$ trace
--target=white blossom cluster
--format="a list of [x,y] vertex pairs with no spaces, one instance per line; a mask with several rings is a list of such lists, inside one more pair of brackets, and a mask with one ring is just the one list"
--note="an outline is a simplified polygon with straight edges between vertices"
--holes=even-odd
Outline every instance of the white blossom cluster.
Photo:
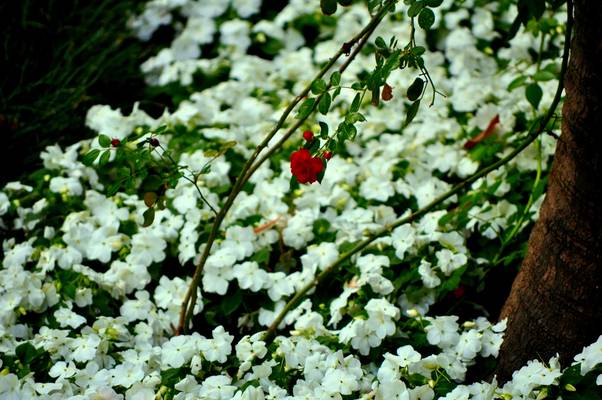
[[[291,296],[339,259],[346,244],[358,242],[409,211],[390,205],[397,202],[423,207],[451,188],[453,181],[473,174],[481,164],[461,146],[467,132],[484,129],[495,115],[500,116],[499,135],[514,131],[516,114],[530,107],[520,90],[506,90],[515,73],[497,68],[496,57],[510,61],[513,69],[533,74],[529,50],[538,46],[536,39],[523,30],[495,56],[481,49],[476,41],[495,38],[493,17],[513,21],[517,7],[498,10],[495,2],[477,9],[470,0],[458,6],[447,0],[436,10],[436,27],[450,31],[425,58],[432,79],[447,98],[438,97],[433,107],[420,111],[414,122],[402,130],[406,106],[402,93],[415,77],[415,71],[394,71],[387,81],[395,90],[393,99],[382,107],[367,107],[355,142],[346,144],[347,157],[334,154],[322,182],[290,192],[291,173],[286,158],[259,168],[230,210],[204,268],[193,314],[200,317],[234,291],[241,291],[246,307],[256,307],[238,316],[238,327],[244,335],[216,323],[205,337],[199,333],[173,336],[193,267],[204,247],[202,232],[215,216],[191,183],[182,179],[166,192],[168,207],[157,211],[153,225],[141,227],[146,206],[138,196],[119,192],[110,198],[103,194],[109,182],[100,178],[97,170],[81,163],[81,154],[100,145],[97,140],[80,142],[64,149],[53,145],[41,154],[45,174],[39,187],[17,182],[7,183],[0,193],[0,226],[24,234],[4,240],[0,281],[0,357],[0,399],[151,399],[164,397],[178,399],[435,399],[439,381],[447,380],[457,385],[443,399],[536,398],[542,387],[558,384],[562,372],[555,357],[547,364],[535,360],[515,373],[512,380],[501,387],[495,382],[465,382],[467,370],[483,358],[498,356],[506,321],[491,323],[484,317],[462,322],[455,315],[432,315],[429,311],[451,279],[486,262],[472,254],[466,241],[471,231],[494,241],[523,207],[503,198],[513,187],[505,180],[513,171],[528,177],[539,168],[534,145],[507,165],[472,184],[472,191],[491,190],[488,200],[470,206],[466,226],[438,225],[446,211],[432,211],[419,220],[399,226],[347,263],[336,292],[326,294],[327,300],[314,301],[311,295],[284,317],[273,345],[262,340],[262,330],[272,324]],[[261,0],[151,0],[130,24],[138,37],[147,41],[161,25],[173,24],[177,34],[170,46],[141,65],[151,85],[190,85],[195,71],[211,72],[225,65],[230,69],[228,79],[193,95],[157,119],[149,116],[136,105],[129,116],[102,104],[90,108],[86,124],[97,133],[122,140],[139,127],[184,126],[195,132],[199,141],[236,142],[233,152],[247,158],[274,124],[292,96],[309,83],[321,64],[371,18],[363,3],[337,11],[335,27],[321,27],[324,39],[311,49],[293,22],[319,10],[319,1],[292,0],[272,19],[251,23],[248,19],[260,13]],[[196,181],[209,204],[220,205],[224,187],[230,188],[234,159],[223,154],[214,159],[197,148],[178,155],[180,163],[198,172],[210,161],[211,169]],[[30,371],[19,377],[9,364],[28,343],[50,360],[48,371]],[[298,255],[292,268],[269,269],[254,256],[277,248]],[[597,371],[602,360],[601,338],[575,357],[582,375]],[[283,47],[271,61],[246,53],[254,37],[268,37],[281,42]],[[330,112],[313,121],[326,123],[333,133],[355,93],[344,89]],[[410,25],[388,17],[375,34],[408,41]],[[345,86],[374,66],[373,58],[360,54],[342,79]],[[542,136],[540,156],[545,167],[554,150],[554,138]],[[203,58],[202,49],[219,37],[217,57]],[[554,82],[545,82],[541,109],[550,104]],[[407,269],[413,290],[406,290],[395,279]],[[323,240],[313,227],[325,221],[329,240]],[[411,336],[421,333],[428,344],[413,344]],[[540,202],[536,198],[528,218],[534,218]],[[165,134],[159,138],[166,146],[176,138]],[[29,205],[24,199],[39,192],[39,199]],[[468,113],[468,122],[458,121],[457,113]],[[177,268],[177,276],[163,272],[162,268]],[[424,32],[417,30],[417,42],[424,41]],[[262,299],[259,303],[245,300],[246,296]],[[276,104],[262,93],[281,99]],[[117,306],[101,309],[101,302]],[[498,156],[511,152],[510,144]],[[178,380],[167,383],[174,372]]]

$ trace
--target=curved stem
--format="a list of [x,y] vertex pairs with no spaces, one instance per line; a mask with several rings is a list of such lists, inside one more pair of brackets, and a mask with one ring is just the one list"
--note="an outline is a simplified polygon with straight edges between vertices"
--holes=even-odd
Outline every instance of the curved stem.
[[[195,269],[191,283],[183,300],[176,334],[182,333],[187,329],[192,316],[197,297],[197,289],[200,285],[203,268],[210,253],[213,244],[218,235],[222,223],[234,201],[250,177],[267,158],[265,154],[256,164],[255,161],[259,155],[268,145],[270,141],[283,126],[296,105],[310,93],[312,82],[324,76],[343,54],[348,54],[353,46],[358,44],[343,66],[346,68],[359,52],[368,39],[364,38],[373,32],[389,10],[391,5],[395,4],[398,0],[387,0],[378,12],[362,30],[348,42],[344,43],[334,56],[327,62],[314,78],[286,108],[274,127],[257,147],[240,172],[239,177],[235,182],[231,191],[224,204],[216,216],[200,259]],[[307,117],[298,120],[287,132],[284,137],[288,138],[307,118]],[[280,141],[267,152],[270,156],[283,145],[285,139]]]
[[571,0],[569,0],[567,28],[563,53],[562,65],[557,88],[554,98],[546,115],[540,120],[536,120],[521,144],[505,157],[481,169],[455,186],[447,192],[439,196],[427,205],[406,217],[401,218],[391,224],[386,225],[358,244],[352,249],[344,253],[334,262],[317,275],[314,279],[299,290],[287,303],[263,335],[262,340],[268,342],[273,338],[278,327],[289,311],[293,309],[308,292],[322,282],[330,273],[334,271],[344,262],[352,256],[363,250],[375,240],[388,233],[397,227],[416,220],[439,206],[445,201],[450,198],[475,181],[511,161],[535,140],[546,128],[553,116],[560,102],[564,86],[564,77],[567,69],[572,29],[572,13]]

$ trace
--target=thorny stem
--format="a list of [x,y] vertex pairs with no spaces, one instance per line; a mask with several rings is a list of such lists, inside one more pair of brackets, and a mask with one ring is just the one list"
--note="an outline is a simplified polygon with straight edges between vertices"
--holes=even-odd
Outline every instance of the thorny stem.
[[[362,30],[348,42],[344,43],[337,52],[293,101],[286,108],[274,127],[257,147],[242,169],[238,179],[236,180],[230,193],[214,220],[210,233],[194,273],[181,307],[179,322],[175,334],[183,333],[187,329],[192,316],[197,297],[197,290],[201,281],[203,268],[210,253],[211,248],[219,233],[220,227],[227,213],[246,182],[262,163],[282,145],[286,139],[280,141],[274,146],[255,164],[255,161],[259,155],[268,145],[271,140],[282,127],[297,104],[303,100],[309,93],[311,89],[311,85],[314,81],[323,77],[343,54],[348,54],[353,46],[357,44],[353,52],[348,58],[341,68],[346,68],[355,57],[367,41],[364,37],[372,33],[390,9],[391,5],[395,4],[398,0],[387,0],[382,6],[379,11]],[[308,117],[299,119],[284,135],[288,138]]]
[[562,63],[557,89],[553,100],[548,111],[541,120],[536,120],[521,144],[505,157],[481,169],[455,186],[447,192],[439,196],[426,206],[405,217],[399,219],[391,224],[386,225],[348,251],[344,253],[333,263],[320,272],[314,279],[299,290],[287,303],[272,323],[264,333],[262,340],[267,342],[272,340],[278,327],[289,311],[293,309],[308,292],[322,282],[332,272],[352,256],[360,252],[377,239],[403,224],[415,221],[428,213],[478,179],[506,164],[518,155],[544,132],[548,124],[553,117],[560,102],[564,86],[564,77],[567,69],[573,24],[572,5],[572,0],[567,0],[567,11],[568,15],[566,29]]

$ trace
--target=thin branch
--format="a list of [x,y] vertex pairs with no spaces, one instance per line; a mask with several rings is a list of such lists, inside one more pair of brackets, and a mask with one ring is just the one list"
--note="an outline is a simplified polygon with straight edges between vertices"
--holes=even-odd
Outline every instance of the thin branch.
[[546,128],[553,116],[560,102],[564,86],[564,77],[567,69],[573,22],[572,11],[572,0],[567,0],[567,6],[568,10],[567,29],[565,36],[564,50],[561,70],[556,93],[548,111],[543,119],[534,121],[528,134],[520,145],[507,156],[481,169],[443,194],[421,209],[409,215],[383,227],[367,238],[362,241],[352,249],[343,254],[333,263],[326,268],[296,293],[287,303],[263,335],[262,340],[267,342],[272,340],[278,327],[285,317],[309,291],[322,282],[328,275],[334,271],[344,262],[352,256],[362,251],[375,240],[404,224],[415,221],[438,207],[445,201],[455,195],[478,179],[506,164],[512,160],[534,141]]
[[[276,134],[284,125],[288,117],[298,103],[310,93],[312,84],[315,80],[320,79],[324,76],[343,54],[348,54],[353,46],[358,44],[347,61],[346,66],[356,56],[365,43],[364,36],[371,34],[389,10],[391,5],[395,4],[397,0],[387,0],[378,12],[362,30],[348,42],[344,43],[338,51],[318,73],[314,78],[291,103],[285,110],[274,127],[257,147],[254,152],[244,165],[226,201],[216,216],[202,254],[193,274],[192,281],[188,289],[182,304],[178,327],[175,334],[183,333],[187,328],[192,317],[197,297],[197,289],[201,281],[202,271],[211,250],[213,244],[218,235],[220,227],[227,213],[246,182],[256,170],[266,159],[265,155],[258,163],[254,164],[255,160]],[[309,116],[299,119],[293,126],[296,130]],[[267,153],[271,155],[285,141],[280,141]],[[292,128],[287,131],[288,137],[293,133]]]

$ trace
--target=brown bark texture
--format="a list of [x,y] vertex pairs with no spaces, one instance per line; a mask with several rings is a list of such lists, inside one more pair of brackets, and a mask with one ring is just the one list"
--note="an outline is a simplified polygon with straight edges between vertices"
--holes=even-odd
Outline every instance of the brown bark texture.
[[602,0],[574,0],[575,28],[571,45],[571,54],[565,80],[566,94],[562,111],[562,129],[549,179],[547,193],[537,222],[530,236],[527,253],[499,318],[508,318],[508,326],[500,353],[497,375],[501,382],[509,380],[512,373],[532,358],[546,362],[558,352],[563,366],[570,365],[574,356],[585,346],[595,341],[602,332],[602,294],[600,289],[602,278],[602,38]]

